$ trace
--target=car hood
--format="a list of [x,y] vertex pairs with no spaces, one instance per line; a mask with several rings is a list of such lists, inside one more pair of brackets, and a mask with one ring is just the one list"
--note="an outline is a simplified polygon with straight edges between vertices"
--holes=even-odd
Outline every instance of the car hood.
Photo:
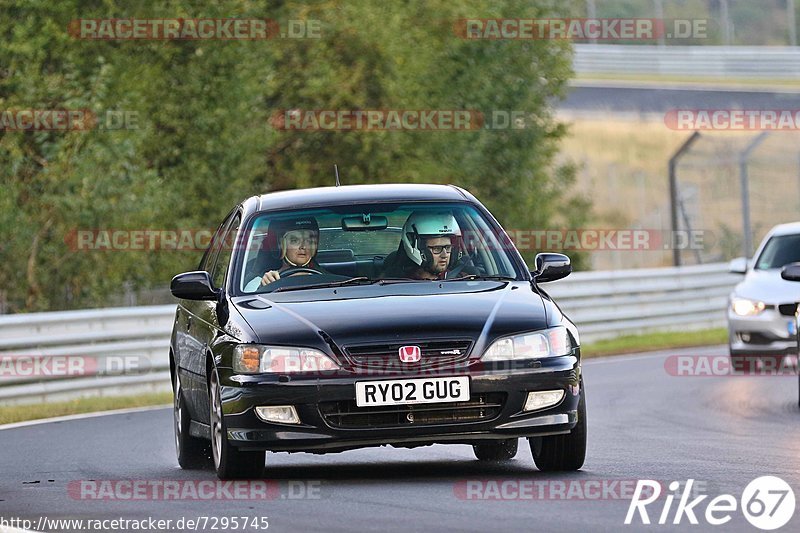
[[743,281],[737,285],[734,291],[736,296],[761,301],[768,304],[794,303],[800,300],[800,282],[788,281],[781,278],[781,269],[769,269],[765,270],[750,270]]
[[233,302],[257,335],[256,343],[306,346],[332,342],[340,347],[355,344],[385,343],[435,339],[469,339],[476,342],[475,349],[482,347],[487,340],[512,333],[541,329],[547,326],[544,303],[540,297],[527,282],[470,281],[472,282],[413,283],[382,286],[342,287],[335,289],[316,289],[240,297]]

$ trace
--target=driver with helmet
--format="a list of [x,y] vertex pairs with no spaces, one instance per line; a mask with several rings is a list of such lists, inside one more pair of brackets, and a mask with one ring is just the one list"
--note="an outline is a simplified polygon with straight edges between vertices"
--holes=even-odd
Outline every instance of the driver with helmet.
[[[324,274],[328,273],[315,261],[319,240],[319,228],[315,217],[304,217],[285,221],[275,221],[268,231],[274,232],[274,236],[279,244],[281,266],[276,269],[266,271],[263,275],[251,279],[244,288],[245,292],[252,292],[263,286],[281,279],[281,272],[301,269],[298,274],[310,274],[312,270]],[[287,275],[293,275],[293,271]]]
[[403,227],[400,247],[384,273],[385,277],[403,277],[424,280],[432,280],[452,278],[461,275],[474,274],[478,272],[461,258],[463,254],[461,232],[455,217],[449,212],[440,213],[414,212],[408,218]]

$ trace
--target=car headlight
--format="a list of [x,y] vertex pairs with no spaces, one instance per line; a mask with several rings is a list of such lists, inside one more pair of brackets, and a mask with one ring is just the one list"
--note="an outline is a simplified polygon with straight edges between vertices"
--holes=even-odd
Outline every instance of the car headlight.
[[339,367],[337,363],[325,354],[315,349],[299,347],[288,347],[246,344],[241,344],[234,347],[233,368],[236,373],[294,373],[328,371],[337,370]]
[[733,298],[731,301],[731,308],[736,315],[743,316],[752,316],[757,315],[762,312],[765,308],[764,302],[757,301],[741,298]]
[[566,327],[558,326],[545,330],[535,331],[502,338],[497,340],[486,350],[481,359],[486,362],[531,359],[560,356],[569,354],[573,347]]

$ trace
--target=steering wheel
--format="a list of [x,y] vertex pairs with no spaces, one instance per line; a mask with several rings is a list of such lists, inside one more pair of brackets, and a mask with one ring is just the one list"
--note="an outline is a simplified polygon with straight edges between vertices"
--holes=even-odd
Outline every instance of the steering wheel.
[[447,279],[451,279],[455,277],[462,272],[465,268],[469,266],[474,267],[472,259],[467,253],[465,256],[461,258],[453,269],[447,272]]
[[291,276],[298,274],[313,274],[324,275],[324,273],[316,269],[307,267],[293,267],[280,272],[281,278]]

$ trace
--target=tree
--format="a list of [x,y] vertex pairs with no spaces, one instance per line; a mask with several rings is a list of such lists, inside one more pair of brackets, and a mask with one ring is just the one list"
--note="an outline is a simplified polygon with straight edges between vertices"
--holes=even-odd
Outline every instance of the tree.
[[[79,229],[137,228],[142,229],[213,228],[233,204],[249,195],[280,189],[333,184],[332,165],[339,164],[344,183],[419,182],[455,183],[476,193],[509,229],[531,229],[574,226],[586,215],[586,202],[569,194],[574,172],[553,162],[559,139],[565,132],[552,115],[551,102],[562,94],[570,72],[570,46],[564,41],[502,41],[461,39],[453,28],[458,18],[526,18],[567,16],[573,4],[554,1],[380,2],[344,2],[278,3],[265,12],[262,4],[243,0],[220,7],[195,7],[192,3],[156,1],[146,8],[73,0],[52,4],[4,5],[0,28],[0,109],[89,109],[103,119],[108,111],[133,113],[136,127],[82,131],[0,131],[0,224],[6,237],[0,245],[0,272],[10,311],[30,311],[104,305],[110,294],[119,294],[125,281],[136,287],[164,286],[175,273],[196,267],[200,252],[76,252],[70,238]],[[230,18],[273,18],[285,28],[289,20],[321,21],[320,38],[255,41],[98,41],[76,39],[68,33],[70,21],[81,18]],[[524,111],[524,128],[470,131],[282,131],[269,124],[274,113],[288,109],[351,109],[474,110],[491,119],[495,112]]]

